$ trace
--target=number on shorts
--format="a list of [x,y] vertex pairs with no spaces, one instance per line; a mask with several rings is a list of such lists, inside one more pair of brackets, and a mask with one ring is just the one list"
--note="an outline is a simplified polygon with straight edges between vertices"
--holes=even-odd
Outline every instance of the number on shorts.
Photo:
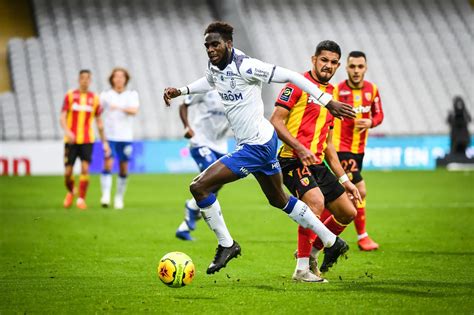
[[342,160],[341,163],[342,168],[347,172],[345,173],[350,173],[358,171],[357,164],[355,160],[356,159],[350,159],[348,160]]

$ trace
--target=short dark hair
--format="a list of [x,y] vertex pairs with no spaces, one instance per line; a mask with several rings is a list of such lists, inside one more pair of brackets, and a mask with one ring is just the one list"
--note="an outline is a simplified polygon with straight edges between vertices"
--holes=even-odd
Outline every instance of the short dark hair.
[[363,57],[366,61],[367,59],[365,53],[361,51],[351,51],[348,56],[348,60],[351,57],[356,58]]
[[79,71],[79,75],[83,75],[81,74],[86,73],[90,75],[91,75],[91,71],[88,69],[82,69]]
[[228,23],[221,21],[217,21],[208,25],[206,29],[205,30],[204,35],[210,33],[219,33],[221,36],[225,41],[229,40],[233,41],[233,32],[234,28]]
[[117,67],[113,69],[109,77],[109,82],[112,87],[114,87],[113,82],[113,78],[116,72],[123,72],[124,74],[126,79],[125,86],[127,85],[130,79],[130,76],[128,71],[124,68],[121,67]]
[[332,52],[337,53],[341,58],[341,49],[339,45],[335,42],[331,40],[325,40],[323,41],[322,41],[317,45],[315,53],[315,56],[319,56],[323,50],[331,51]]

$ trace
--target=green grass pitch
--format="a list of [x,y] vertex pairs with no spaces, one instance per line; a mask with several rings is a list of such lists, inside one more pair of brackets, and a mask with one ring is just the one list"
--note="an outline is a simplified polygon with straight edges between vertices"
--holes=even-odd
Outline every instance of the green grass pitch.
[[[253,178],[225,186],[219,197],[227,223],[234,238],[240,242],[243,254],[215,276],[207,276],[205,271],[214,254],[217,241],[201,220],[194,235],[198,240],[192,243],[175,240],[174,233],[182,218],[184,201],[189,195],[186,187],[194,175],[131,175],[125,211],[99,208],[99,177],[93,176],[88,197],[89,210],[82,212],[76,209],[64,210],[61,205],[64,194],[62,177],[0,178],[0,251],[1,255],[0,284],[0,313],[44,313],[149,312],[162,314],[185,313],[241,313],[278,314],[318,312],[331,313],[474,313],[474,184],[474,173],[437,171],[433,172],[365,172],[368,188],[368,226],[370,234],[382,246],[377,252],[363,253],[357,249],[354,227],[350,226],[343,235],[351,247],[348,260],[343,260],[327,274],[328,284],[293,283],[291,277],[295,264],[293,253],[296,247],[296,225],[279,210],[269,207]],[[161,256],[170,251],[183,251],[191,256],[197,268],[196,278],[190,286],[178,289],[168,288],[159,281],[156,274],[156,267]]]

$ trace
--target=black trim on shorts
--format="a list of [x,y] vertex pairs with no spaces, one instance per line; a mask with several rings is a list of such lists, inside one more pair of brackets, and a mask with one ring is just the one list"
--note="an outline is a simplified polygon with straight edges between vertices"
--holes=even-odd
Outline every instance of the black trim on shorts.
[[324,196],[325,202],[326,205],[340,197],[345,191],[344,187],[341,185],[336,177],[327,166],[323,163],[306,167],[296,158],[279,158],[279,161],[282,168],[283,180],[285,185],[294,196],[300,199],[304,196],[304,194],[314,188],[319,187]]

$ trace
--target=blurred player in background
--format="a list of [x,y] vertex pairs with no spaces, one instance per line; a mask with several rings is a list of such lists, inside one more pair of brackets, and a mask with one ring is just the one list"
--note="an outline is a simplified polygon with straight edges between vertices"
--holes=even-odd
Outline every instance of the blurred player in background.
[[102,111],[99,100],[99,96],[89,90],[91,79],[91,71],[82,69],[79,73],[79,88],[68,92],[65,96],[60,117],[60,122],[61,126],[64,131],[65,151],[65,184],[68,191],[64,200],[64,207],[68,208],[72,205],[74,196],[74,185],[73,166],[78,156],[81,161],[81,172],[79,182],[79,197],[75,203],[78,208],[83,210],[87,209],[85,199],[89,182],[89,165],[91,161],[93,148],[94,139],[93,120],[95,119],[104,151],[107,155],[111,152],[104,135],[103,124],[102,120],[100,116]]
[[117,180],[116,191],[114,199],[114,209],[123,209],[124,205],[124,196],[127,184],[128,168],[128,163],[132,154],[133,128],[133,118],[138,113],[139,107],[139,97],[137,92],[126,88],[131,76],[125,68],[114,68],[109,78],[109,82],[112,88],[101,93],[100,98],[104,111],[104,121],[105,133],[111,150],[111,154],[104,154],[104,166],[101,178],[102,197],[100,201],[103,207],[110,206],[112,182],[112,171],[114,159],[118,159],[119,163],[119,172]]
[[[341,163],[350,179],[356,186],[360,192],[363,201],[357,204],[357,216],[354,220],[355,225],[358,236],[358,245],[361,250],[368,251],[377,249],[380,246],[370,238],[366,230],[366,215],[365,211],[366,203],[366,185],[361,174],[363,163],[364,152],[368,137],[370,128],[374,128],[382,123],[384,116],[382,108],[382,104],[377,86],[369,81],[365,81],[364,77],[367,70],[367,62],[365,54],[360,51],[352,51],[348,56],[346,69],[348,75],[348,79],[339,83],[337,89],[337,99],[345,103],[351,104],[354,108],[358,117],[354,120],[344,120],[336,119],[334,125],[334,130],[333,143],[337,151]],[[325,213],[322,217],[323,220],[329,213]]]
[[[340,163],[335,149],[331,142],[334,117],[328,110],[316,105],[314,98],[293,84],[287,84],[282,90],[276,102],[271,121],[283,143],[278,155],[279,160],[282,170],[284,184],[294,196],[306,203],[317,215],[321,215],[326,205],[333,215],[323,221],[326,227],[336,235],[340,234],[347,225],[351,223],[357,213],[350,197],[360,200],[360,196],[355,185],[350,182]],[[341,50],[338,44],[333,41],[326,40],[319,43],[312,59],[312,69],[303,75],[322,91],[328,93],[333,93],[334,88],[329,82],[340,65]],[[298,237],[297,265],[292,278],[297,281],[312,282],[325,282],[317,270],[317,262],[314,255],[310,271],[310,257],[312,249],[312,245],[316,238],[316,234],[310,229],[298,226]],[[316,244],[320,251],[324,247],[319,238]],[[322,264],[321,268],[325,273],[331,266]]]
[[[190,151],[191,155],[198,166],[201,172],[208,168],[212,164],[226,154],[228,150],[227,139],[226,135],[229,129],[229,124],[225,116],[224,108],[220,100],[220,96],[216,90],[212,90],[204,94],[193,95],[188,95],[179,109],[180,117],[185,128],[185,138],[190,139]],[[196,222],[200,217],[200,211],[195,199],[193,198],[185,202],[185,218],[176,231],[176,237],[185,240],[194,240],[189,233],[196,228]],[[188,109],[192,106],[193,109],[191,123],[188,119]],[[214,193],[216,194],[221,187],[215,187]]]
[[278,139],[272,124],[263,117],[264,105],[261,95],[262,83],[284,83],[291,82],[311,94],[319,105],[325,106],[336,116],[355,117],[353,109],[348,105],[332,100],[332,95],[324,93],[303,76],[293,71],[248,57],[241,51],[233,47],[233,26],[223,22],[213,22],[204,31],[204,44],[209,60],[205,76],[179,89],[171,87],[165,89],[163,97],[167,105],[170,105],[170,100],[181,95],[205,93],[214,88],[218,91],[225,109],[226,116],[237,141],[237,149],[218,160],[192,181],[190,189],[210,229],[215,233],[218,243],[215,256],[207,270],[207,274],[212,274],[225,267],[227,263],[241,253],[240,245],[233,239],[225,223],[219,202],[213,192],[215,188],[253,174],[271,205],[283,210],[293,220],[299,224],[312,229],[324,240],[325,247],[329,247],[324,258],[334,263],[344,251],[347,244],[327,229],[306,204],[285,192],[282,186],[281,168],[276,158]]

